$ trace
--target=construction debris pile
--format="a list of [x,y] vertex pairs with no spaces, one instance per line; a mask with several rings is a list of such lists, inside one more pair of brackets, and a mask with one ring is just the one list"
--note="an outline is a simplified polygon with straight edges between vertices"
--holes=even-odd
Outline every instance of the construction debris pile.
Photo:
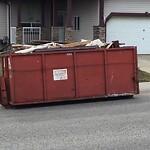
[[109,43],[104,43],[102,42],[98,39],[92,41],[88,40],[81,40],[81,42],[77,42],[66,44],[55,43],[53,42],[44,44],[36,45],[14,45],[13,44],[11,53],[31,53],[36,51],[37,50],[41,50],[41,51],[46,49],[48,51],[60,49],[72,48],[83,47],[89,47],[93,46],[101,48],[106,48],[119,47],[119,43],[120,42],[116,41]]

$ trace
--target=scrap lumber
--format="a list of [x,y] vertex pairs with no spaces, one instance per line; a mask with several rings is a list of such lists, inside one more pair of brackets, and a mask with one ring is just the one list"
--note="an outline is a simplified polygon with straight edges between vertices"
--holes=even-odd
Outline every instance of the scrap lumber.
[[44,45],[33,46],[29,48],[22,50],[14,52],[16,53],[30,53],[37,49],[46,49],[47,48],[49,44],[42,44]]
[[119,41],[112,41],[113,43],[113,48],[119,48],[120,46],[119,45]]
[[106,46],[106,43],[103,43],[100,39],[96,39],[92,41],[88,44],[85,46],[99,46],[97,47],[101,48]]
[[31,43],[36,45],[39,44],[43,44],[50,43],[50,41],[44,40],[32,40]]
[[113,46],[113,42],[112,42],[106,46],[106,49],[108,49],[112,47]]
[[27,49],[32,47],[32,45],[12,45],[12,49],[15,51]]
[[89,39],[88,41],[80,42],[76,42],[62,45],[61,47],[64,48],[68,48],[71,47],[69,48],[74,47],[84,46],[90,43],[91,41]]
[[113,41],[108,45],[107,45],[106,49],[113,48],[119,48],[120,46],[119,45],[119,41]]
[[62,47],[62,50],[66,48],[80,47],[89,46],[96,46],[96,47],[109,49],[110,48],[118,48],[119,46],[119,41],[113,41],[110,43],[104,43],[99,40],[101,39],[97,39],[92,41],[90,40],[78,42],[75,42],[67,44],[62,44],[53,42],[39,45],[28,45],[30,46],[26,45],[17,45],[13,47],[13,52],[18,53],[31,53],[35,51],[35,50],[39,50],[44,51],[46,49],[50,51],[51,50],[57,49],[61,49]]
[[61,46],[57,45],[59,46],[49,46],[46,48],[50,49],[54,49],[61,48]]

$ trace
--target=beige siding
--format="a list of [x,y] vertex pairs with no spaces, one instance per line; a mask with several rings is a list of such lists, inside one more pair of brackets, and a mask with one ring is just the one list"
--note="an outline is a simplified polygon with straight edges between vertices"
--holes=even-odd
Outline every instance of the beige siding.
[[17,2],[13,1],[11,3],[11,27],[16,27],[17,25],[18,19],[17,15],[18,17],[17,10]]
[[112,12],[121,12],[136,13],[141,13],[150,12],[150,1],[146,0],[135,0],[137,1],[133,0],[112,0],[114,1],[110,0],[105,0],[105,18]]
[[0,39],[3,39],[5,35],[6,37],[7,35],[7,5],[3,3],[0,2]]
[[74,31],[74,41],[79,41],[81,39],[86,39],[88,40],[93,39],[93,26],[98,25],[98,0],[86,1],[88,0],[75,0],[73,4],[73,26],[74,24],[74,16],[79,16],[80,18],[80,30],[78,31]]

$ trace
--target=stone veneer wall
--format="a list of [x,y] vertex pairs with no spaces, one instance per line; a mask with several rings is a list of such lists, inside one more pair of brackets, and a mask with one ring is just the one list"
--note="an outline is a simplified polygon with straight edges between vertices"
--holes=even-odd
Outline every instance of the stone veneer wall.
[[23,31],[23,28],[21,27],[17,27],[16,30],[16,44],[22,44],[23,42],[23,33],[22,35]]
[[106,42],[106,27],[94,26],[93,27],[93,39],[99,39],[103,42]]
[[[65,37],[64,41],[65,40],[64,42],[71,43],[69,42],[73,42],[73,27],[65,27],[64,35],[65,33],[64,37],[65,35],[64,39]],[[62,27],[52,27],[51,30],[51,39],[52,41],[56,41],[56,42],[60,40],[59,38],[60,34],[59,36],[59,29]]]
[[51,40],[54,41],[59,41],[59,27],[51,27]]
[[[47,31],[45,27],[41,27],[41,40],[47,40]],[[49,34],[50,34],[50,33],[49,32]]]
[[65,30],[65,42],[69,43],[73,42],[73,27],[66,27]]

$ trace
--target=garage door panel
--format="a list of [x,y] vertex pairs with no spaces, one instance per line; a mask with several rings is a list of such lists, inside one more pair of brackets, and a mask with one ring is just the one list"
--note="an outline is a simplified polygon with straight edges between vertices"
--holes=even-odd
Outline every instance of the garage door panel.
[[150,18],[140,17],[112,17],[107,23],[106,37],[106,41],[109,42],[116,40],[118,40],[121,42],[119,43],[124,43],[128,46],[137,46],[138,48],[138,53],[141,54],[150,54],[150,49],[149,51],[150,44],[149,39],[150,41]]

